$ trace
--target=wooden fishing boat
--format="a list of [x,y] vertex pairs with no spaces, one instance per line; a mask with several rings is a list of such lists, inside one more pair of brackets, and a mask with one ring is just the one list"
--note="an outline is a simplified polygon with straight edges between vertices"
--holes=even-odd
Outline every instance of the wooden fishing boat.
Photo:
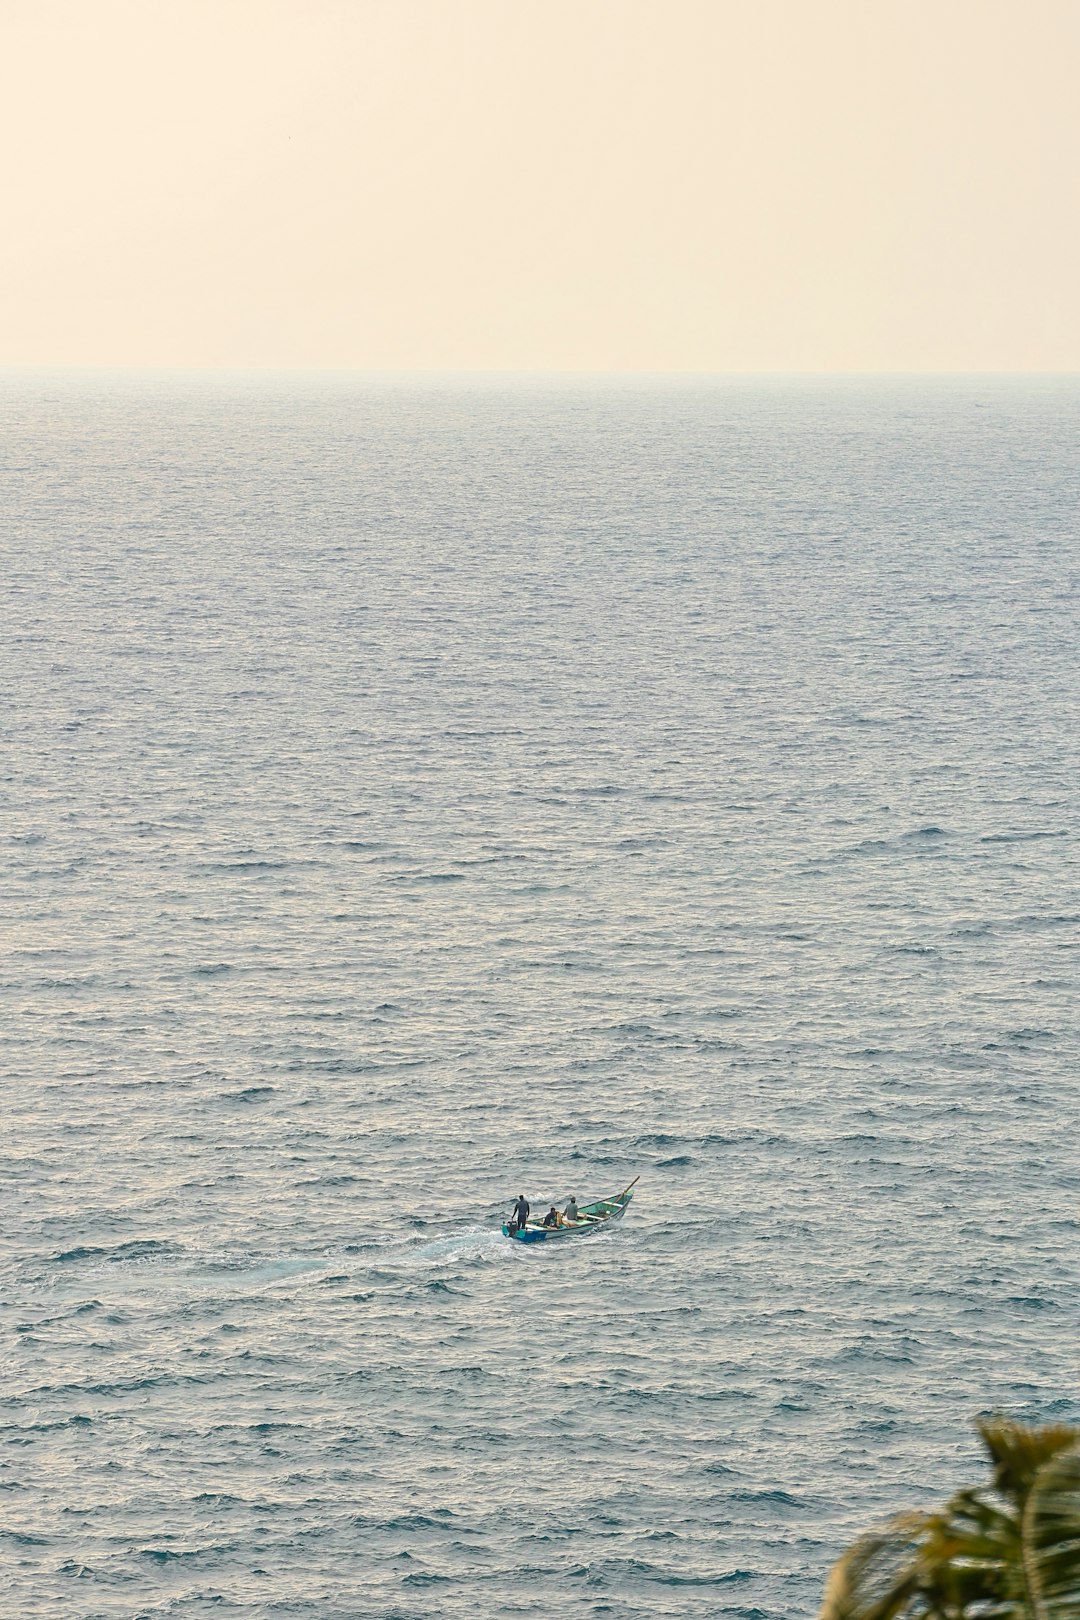
[[541,1222],[531,1219],[521,1229],[513,1222],[502,1225],[503,1234],[517,1241],[529,1243],[563,1239],[593,1233],[622,1218],[633,1196],[632,1190],[639,1176],[621,1193],[613,1197],[578,1206],[578,1220],[550,1227],[543,1226]]

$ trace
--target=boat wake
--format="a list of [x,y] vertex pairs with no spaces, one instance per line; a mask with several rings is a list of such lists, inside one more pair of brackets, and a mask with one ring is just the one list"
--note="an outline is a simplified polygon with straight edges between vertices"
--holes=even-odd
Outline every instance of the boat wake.
[[435,1266],[450,1263],[478,1263],[503,1261],[514,1258],[514,1249],[500,1231],[477,1226],[458,1230],[453,1233],[424,1240],[411,1246],[404,1257],[406,1264],[417,1266]]

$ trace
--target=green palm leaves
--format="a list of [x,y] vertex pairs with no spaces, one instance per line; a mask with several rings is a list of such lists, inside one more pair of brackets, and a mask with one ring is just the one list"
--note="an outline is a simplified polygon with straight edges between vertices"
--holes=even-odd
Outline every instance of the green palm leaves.
[[961,1491],[938,1513],[906,1515],[860,1538],[834,1568],[818,1620],[1080,1620],[1080,1432],[1064,1425],[1030,1428],[1001,1418],[977,1424],[994,1470],[991,1486]]

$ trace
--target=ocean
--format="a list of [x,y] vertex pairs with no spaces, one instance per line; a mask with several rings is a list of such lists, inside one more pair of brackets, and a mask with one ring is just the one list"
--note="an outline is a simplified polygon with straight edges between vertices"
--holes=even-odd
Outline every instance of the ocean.
[[[342,376],[7,374],[0,382],[3,1125],[0,1147],[0,1611],[5,1617],[635,1620],[810,1620],[831,1562],[862,1526],[980,1478],[976,1413],[1078,1421],[1078,923],[1080,381],[1074,378],[385,379]],[[498,1230],[520,1191],[536,1206],[615,1193],[639,1176],[627,1219],[588,1241],[521,1247]]]

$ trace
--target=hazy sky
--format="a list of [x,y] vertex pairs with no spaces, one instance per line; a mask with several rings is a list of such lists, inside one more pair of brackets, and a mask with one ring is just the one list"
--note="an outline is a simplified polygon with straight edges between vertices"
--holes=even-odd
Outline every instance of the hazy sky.
[[0,0],[0,363],[493,369],[1080,369],[1080,0]]

